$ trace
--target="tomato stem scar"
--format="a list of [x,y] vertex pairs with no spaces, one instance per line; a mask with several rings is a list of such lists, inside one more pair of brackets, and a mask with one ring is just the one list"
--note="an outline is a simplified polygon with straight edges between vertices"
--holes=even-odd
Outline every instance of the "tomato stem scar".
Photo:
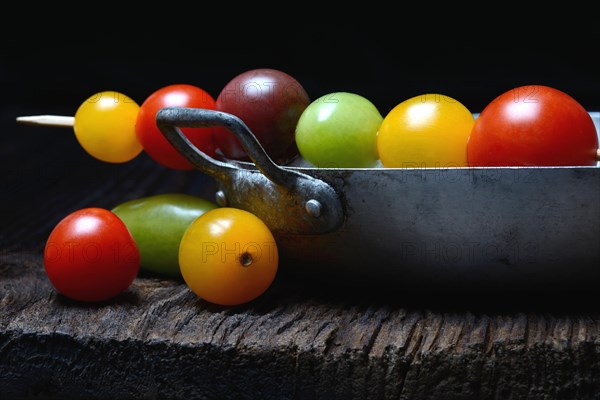
[[246,252],[245,252],[241,254],[239,258],[241,265],[245,267],[249,267],[253,262],[254,261],[252,256],[250,253]]

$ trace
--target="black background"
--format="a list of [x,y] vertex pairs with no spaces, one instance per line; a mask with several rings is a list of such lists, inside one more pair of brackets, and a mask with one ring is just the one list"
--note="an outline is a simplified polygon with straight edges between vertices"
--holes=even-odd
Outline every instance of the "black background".
[[[0,62],[0,84],[3,107],[17,107],[23,111],[72,113],[91,94],[104,90],[116,90],[127,94],[141,104],[150,93],[169,83],[189,83],[202,87],[216,98],[224,85],[236,75],[249,69],[267,67],[283,70],[303,84],[312,98],[334,91],[352,91],[369,98],[384,114],[404,99],[424,93],[439,93],[453,97],[477,113],[498,94],[520,85],[545,84],[563,90],[577,99],[589,110],[600,110],[600,25],[591,11],[573,5],[527,15],[522,10],[490,5],[486,11],[474,9],[469,16],[462,10],[422,4],[422,9],[407,10],[399,3],[395,10],[383,5],[359,3],[348,17],[343,9],[334,14],[322,15],[320,7],[290,3],[287,10],[255,6],[243,11],[233,12],[238,6],[226,4],[220,9],[204,12],[201,3],[193,10],[171,4],[141,9],[139,15],[122,15],[122,8],[94,5],[85,10],[71,9],[72,16],[61,16],[61,11],[27,10],[13,16],[23,22],[13,29],[2,27],[3,40]],[[154,11],[154,19],[141,13]]]

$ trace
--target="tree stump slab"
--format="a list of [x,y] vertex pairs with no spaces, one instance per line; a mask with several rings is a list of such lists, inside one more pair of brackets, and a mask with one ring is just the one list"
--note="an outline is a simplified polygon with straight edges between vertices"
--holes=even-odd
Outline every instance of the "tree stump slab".
[[47,280],[39,254],[3,254],[0,263],[0,385],[5,399],[175,399],[179,398],[310,399],[598,399],[600,368],[600,322],[597,314],[586,313],[482,312],[456,312],[401,307],[384,303],[352,302],[347,297],[322,296],[284,282],[277,282],[263,297],[245,306],[223,307],[209,304],[192,293],[183,282],[150,277],[138,277],[132,287],[113,301],[92,305],[76,303],[57,294]]

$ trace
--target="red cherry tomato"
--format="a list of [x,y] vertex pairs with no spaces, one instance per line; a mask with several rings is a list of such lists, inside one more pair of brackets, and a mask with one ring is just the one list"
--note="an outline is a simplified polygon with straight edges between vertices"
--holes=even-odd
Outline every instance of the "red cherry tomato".
[[[215,100],[208,92],[196,86],[187,84],[174,84],[162,88],[152,93],[142,104],[138,113],[135,128],[136,134],[146,153],[158,163],[171,169],[190,170],[194,167],[168,142],[156,124],[156,115],[159,110],[165,107],[187,107],[194,108],[215,109]],[[182,128],[181,130],[196,147],[211,157],[216,154],[216,145],[214,139],[214,128]]]
[[516,87],[500,95],[487,105],[477,118],[470,134],[467,146],[467,159],[470,166],[593,166],[597,164],[596,155],[598,147],[598,138],[592,118],[585,108],[571,96],[555,88],[539,85]]
[[127,227],[117,215],[106,209],[92,207],[78,210],[66,216],[54,227],[47,240],[44,253],[45,270],[50,281],[59,293],[74,300],[93,302],[111,299],[128,288],[136,277],[140,267],[140,254],[137,246]]

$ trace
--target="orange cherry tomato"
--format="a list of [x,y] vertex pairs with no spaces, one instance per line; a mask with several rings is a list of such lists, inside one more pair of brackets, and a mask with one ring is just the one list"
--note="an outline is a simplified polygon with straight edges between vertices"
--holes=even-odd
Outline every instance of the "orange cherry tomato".
[[124,94],[114,91],[103,91],[91,96],[79,106],[74,116],[74,133],[79,143],[85,151],[101,161],[112,163],[123,163],[131,160],[140,154],[143,149],[136,135],[135,124],[140,107],[134,100]]
[[377,147],[381,163],[386,167],[398,168],[467,167],[467,142],[474,123],[474,115],[460,102],[448,96],[437,94],[423,94],[406,100],[400,103],[387,114],[380,127],[377,139]]
[[215,304],[231,306],[249,302],[257,298],[269,288],[275,278],[278,268],[279,256],[276,242],[269,228],[259,217],[247,211],[229,207],[221,207],[206,212],[193,221],[183,235],[179,250],[179,265],[184,280],[190,289],[201,298]]

